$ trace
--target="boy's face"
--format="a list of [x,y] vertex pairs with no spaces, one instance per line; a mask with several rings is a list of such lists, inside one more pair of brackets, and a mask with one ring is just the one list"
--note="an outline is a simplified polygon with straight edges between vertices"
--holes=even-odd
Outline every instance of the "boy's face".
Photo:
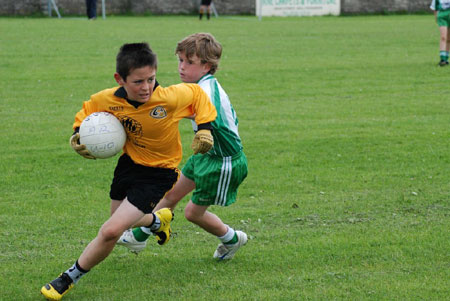
[[209,72],[211,67],[209,63],[202,64],[200,59],[195,55],[189,58],[187,58],[184,52],[177,52],[179,64],[178,62],[178,70],[181,80],[186,83],[197,83],[203,76]]
[[153,92],[154,87],[156,82],[156,69],[150,66],[139,68],[131,70],[130,74],[124,79],[117,73],[114,74],[114,77],[118,84],[124,87],[127,93],[128,99],[143,103],[147,102],[150,98]]

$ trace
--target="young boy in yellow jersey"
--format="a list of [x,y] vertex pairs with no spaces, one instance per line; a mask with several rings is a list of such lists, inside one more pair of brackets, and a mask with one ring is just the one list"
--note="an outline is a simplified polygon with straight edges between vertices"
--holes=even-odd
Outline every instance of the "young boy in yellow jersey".
[[[217,119],[212,122],[214,141],[214,147],[206,154],[201,156],[197,155],[191,156],[182,170],[182,174],[172,190],[168,192],[155,209],[168,207],[173,210],[179,201],[193,190],[192,196],[185,208],[185,217],[192,222],[218,238],[220,242],[213,256],[219,260],[225,260],[232,259],[238,249],[247,243],[247,235],[243,231],[235,230],[226,224],[216,215],[208,210],[210,205],[229,206],[235,202],[238,188],[247,176],[247,161],[238,131],[238,122],[236,114],[227,95],[213,75],[217,69],[222,51],[221,45],[210,33],[199,33],[188,36],[177,44],[176,52],[179,60],[178,70],[182,81],[186,83],[198,83],[209,96],[217,111]],[[148,236],[137,228],[123,234],[121,243],[134,251],[141,251],[145,246],[145,240]],[[199,126],[196,120],[193,124],[194,131]]]
[[180,175],[177,167],[181,160],[182,154],[178,123],[183,118],[195,115],[195,120],[200,126],[195,135],[192,147],[195,153],[206,153],[212,146],[211,123],[216,117],[216,111],[208,96],[197,84],[181,84],[162,88],[156,81],[157,59],[147,43],[136,43],[134,44],[124,44],[117,55],[115,79],[120,86],[104,90],[91,96],[90,100],[83,103],[82,109],[76,114],[73,126],[75,132],[70,140],[71,147],[82,156],[89,159],[94,159],[84,145],[79,144],[78,128],[85,117],[94,112],[106,111],[115,115],[122,123],[127,133],[127,140],[115,169],[110,191],[111,205],[111,216],[101,227],[95,239],[90,242],[76,262],[58,277],[42,287],[41,292],[47,300],[60,300],[78,281],[81,277],[107,257],[113,249],[118,239],[124,231],[137,223],[145,214],[149,214],[148,221],[149,228],[156,233],[157,240],[162,244],[170,238],[170,223],[173,213],[166,207],[151,214],[156,205],[173,186]]

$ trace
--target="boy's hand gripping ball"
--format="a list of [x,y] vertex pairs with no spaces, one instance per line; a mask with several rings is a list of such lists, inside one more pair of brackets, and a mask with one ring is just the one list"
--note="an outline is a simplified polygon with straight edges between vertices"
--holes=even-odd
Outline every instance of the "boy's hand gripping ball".
[[86,158],[92,157],[102,159],[112,157],[121,151],[127,139],[126,133],[121,123],[113,114],[106,112],[95,112],[84,119],[80,126],[79,133],[79,139],[80,143],[78,146],[84,146],[88,154],[84,153],[82,149],[77,150],[77,149],[73,147],[79,154]]
[[71,146],[77,153],[85,158],[90,159],[95,159],[95,157],[90,154],[85,145],[79,144],[80,135],[79,133],[75,133],[75,134],[71,136],[70,141],[69,141]]

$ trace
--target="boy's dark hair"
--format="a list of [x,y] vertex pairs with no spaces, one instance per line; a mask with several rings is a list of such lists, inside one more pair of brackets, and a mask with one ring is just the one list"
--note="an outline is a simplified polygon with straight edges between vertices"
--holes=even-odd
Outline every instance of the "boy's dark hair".
[[144,43],[134,43],[126,44],[122,45],[118,54],[116,58],[116,71],[122,78],[125,82],[127,77],[133,69],[149,66],[156,69],[157,67],[157,56],[151,49],[148,43],[142,42]]
[[194,54],[199,58],[202,64],[210,63],[211,67],[209,73],[214,74],[218,68],[219,61],[221,57],[222,51],[222,46],[211,34],[207,33],[197,33],[189,36],[185,38],[177,44],[175,54],[178,54],[179,52],[183,52],[189,60]]

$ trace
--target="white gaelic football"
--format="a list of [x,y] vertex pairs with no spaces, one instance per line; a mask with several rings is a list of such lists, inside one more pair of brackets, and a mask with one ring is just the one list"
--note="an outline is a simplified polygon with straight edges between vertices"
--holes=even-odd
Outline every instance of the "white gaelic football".
[[81,124],[79,131],[80,137],[80,144],[84,144],[89,151],[91,155],[99,159],[109,158],[120,152],[126,141],[126,133],[121,123],[114,115],[107,112],[95,112],[85,118]]

